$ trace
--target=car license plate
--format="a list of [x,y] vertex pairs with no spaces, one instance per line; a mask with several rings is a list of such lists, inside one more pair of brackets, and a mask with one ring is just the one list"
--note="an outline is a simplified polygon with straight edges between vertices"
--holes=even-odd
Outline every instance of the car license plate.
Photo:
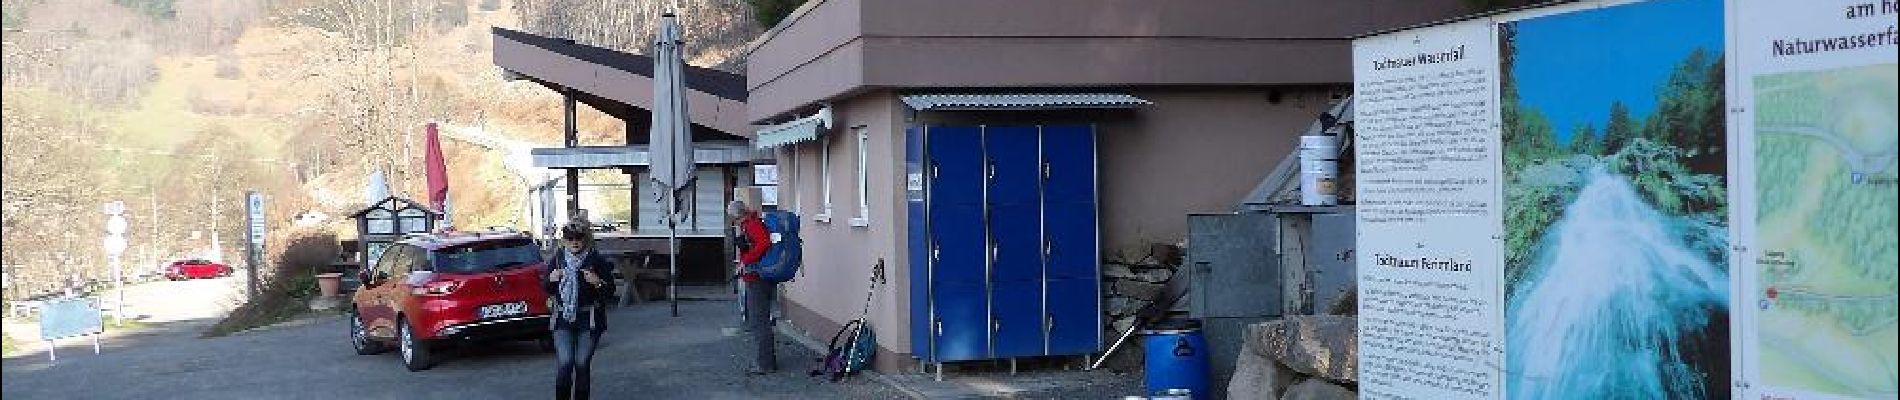
[[487,305],[480,307],[478,313],[480,318],[484,319],[504,317],[526,314],[526,302],[512,302],[510,303],[504,303]]

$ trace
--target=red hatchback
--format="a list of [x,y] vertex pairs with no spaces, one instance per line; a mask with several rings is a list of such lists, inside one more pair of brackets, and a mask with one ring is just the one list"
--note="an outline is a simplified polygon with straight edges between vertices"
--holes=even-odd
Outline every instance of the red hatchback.
[[415,237],[399,241],[382,252],[374,267],[363,271],[359,277],[364,284],[353,296],[350,312],[351,342],[357,354],[378,354],[393,345],[399,350],[404,365],[412,371],[430,368],[432,349],[443,343],[495,339],[524,339],[540,341],[544,349],[551,348],[548,303],[542,284],[543,263],[538,247],[527,237],[517,233],[461,233]]
[[232,275],[233,270],[226,265],[205,260],[194,259],[175,261],[164,270],[164,276],[169,280],[178,280],[212,278]]

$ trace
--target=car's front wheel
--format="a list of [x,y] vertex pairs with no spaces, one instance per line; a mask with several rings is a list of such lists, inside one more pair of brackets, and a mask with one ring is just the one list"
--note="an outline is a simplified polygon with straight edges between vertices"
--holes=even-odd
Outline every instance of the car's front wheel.
[[429,344],[416,337],[411,328],[404,318],[398,317],[399,344],[401,356],[406,368],[411,371],[418,371],[425,370],[431,367],[431,350]]
[[350,313],[350,325],[352,346],[357,354],[362,355],[368,355],[377,354],[385,351],[383,344],[368,337],[366,324],[358,313],[353,310]]

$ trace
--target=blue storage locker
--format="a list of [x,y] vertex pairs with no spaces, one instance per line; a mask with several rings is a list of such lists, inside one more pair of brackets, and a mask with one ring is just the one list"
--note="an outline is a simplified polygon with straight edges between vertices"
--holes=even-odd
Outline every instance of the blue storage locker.
[[1043,279],[1042,241],[1038,224],[1040,217],[1036,203],[1026,204],[991,204],[989,211],[989,231],[991,251],[991,271],[989,279],[994,282],[1035,282]]
[[992,282],[990,291],[992,320],[991,333],[994,358],[1037,356],[1044,354],[1042,281],[1018,281],[1014,282]]
[[1038,202],[1039,193],[1038,126],[1014,126],[1010,127],[988,127],[983,130],[983,155],[989,167],[987,172],[986,201],[990,204],[1034,204]]
[[1044,202],[1074,203],[1097,203],[1096,176],[1097,170],[1095,136],[1091,126],[1047,126],[1042,129],[1042,156],[1045,163]]
[[1098,274],[1099,255],[1096,216],[1097,211],[1094,203],[1051,203],[1044,206],[1046,233],[1043,238],[1047,253],[1046,262],[1049,279],[1063,279],[1096,278]]
[[1045,323],[1048,332],[1047,354],[1086,354],[1095,352],[1100,348],[1102,340],[1102,328],[1097,277],[1078,279],[1056,279],[1047,282],[1047,310]]
[[991,324],[988,315],[985,292],[986,288],[984,282],[937,282],[932,305],[936,313],[935,340],[936,360],[940,362],[991,359],[989,348],[989,332]]
[[983,282],[987,280],[986,265],[989,254],[983,223],[983,210],[981,205],[949,204],[931,204],[929,214],[931,230],[930,234],[931,248],[926,251],[935,259],[932,270],[932,280],[939,282]]
[[983,205],[984,164],[981,127],[933,127],[926,130],[928,159],[929,202],[933,206],[946,204]]
[[909,259],[912,264],[912,346],[920,360],[931,363],[1033,356],[1089,354],[1101,350],[1101,331],[1095,145],[1092,126],[926,126],[907,129],[906,180]]

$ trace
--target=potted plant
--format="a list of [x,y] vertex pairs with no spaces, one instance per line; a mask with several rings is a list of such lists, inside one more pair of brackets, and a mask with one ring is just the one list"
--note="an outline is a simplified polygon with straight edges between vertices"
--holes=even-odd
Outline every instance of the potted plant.
[[318,273],[314,274],[319,290],[320,296],[324,298],[332,298],[339,295],[342,275],[339,265],[336,263],[331,263],[317,269]]

